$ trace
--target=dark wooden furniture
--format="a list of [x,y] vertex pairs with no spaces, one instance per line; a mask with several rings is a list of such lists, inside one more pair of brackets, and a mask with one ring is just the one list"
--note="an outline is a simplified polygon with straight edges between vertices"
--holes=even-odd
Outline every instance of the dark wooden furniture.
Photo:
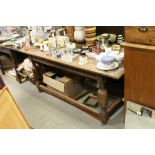
[[[0,46],[0,53],[2,54],[6,54],[10,56],[12,61],[13,65],[14,68],[18,68],[17,67],[16,55],[15,54],[11,49],[3,47],[4,46]],[[2,66],[1,68],[2,74],[5,74],[5,70]],[[16,80],[20,82],[19,75],[17,74],[16,79]],[[17,73],[17,70],[16,72]]]
[[129,100],[132,101],[136,102],[140,104],[150,108],[155,109],[155,46],[151,46],[147,45],[136,44],[125,42],[121,44],[125,49],[125,101]]
[[142,44],[151,45],[155,45],[155,26],[126,26],[124,29],[125,36],[125,40],[126,42],[135,43]]
[[6,54],[1,54],[0,52],[0,67],[3,75],[4,73],[5,75],[5,71],[9,69],[14,67],[13,64],[12,59],[10,58],[11,57]]
[[[34,70],[34,75],[36,86],[37,86],[39,91],[44,91],[59,98],[84,111],[98,119],[99,119],[103,122],[101,123],[106,123],[106,122],[108,118],[117,107],[122,103],[121,98],[116,98],[114,102],[110,104],[108,104],[108,96],[107,92],[105,88],[106,78],[108,77],[114,79],[119,79],[123,76],[124,72],[124,68],[123,65],[119,68],[115,70],[109,71],[102,71],[97,69],[96,67],[96,63],[93,59],[89,59],[88,63],[82,66],[78,65],[78,58],[74,61],[71,63],[66,62],[59,59],[48,56],[35,47],[31,47],[30,51],[25,51],[21,49],[20,50],[9,47],[2,47],[5,48],[10,49],[15,59],[16,61],[16,56],[20,53],[26,54],[32,60],[34,67],[33,72]],[[100,106],[100,111],[97,111],[92,108],[80,103],[76,100],[67,96],[60,92],[54,89],[44,86],[42,81],[43,65],[45,65],[58,69],[62,71],[71,73],[72,74],[79,75],[79,76],[95,80],[99,83],[98,98],[98,102]],[[19,81],[21,81],[20,76],[19,77]]]

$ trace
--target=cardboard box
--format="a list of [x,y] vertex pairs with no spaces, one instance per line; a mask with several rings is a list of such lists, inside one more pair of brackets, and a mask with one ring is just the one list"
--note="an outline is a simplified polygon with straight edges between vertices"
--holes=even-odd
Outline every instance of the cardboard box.
[[79,80],[78,79],[74,79],[66,76],[62,76],[50,71],[51,72],[47,72],[43,74],[43,83],[47,84],[47,86],[49,86],[61,92],[70,97],[75,98],[80,92],[81,94],[82,88],[82,87]]

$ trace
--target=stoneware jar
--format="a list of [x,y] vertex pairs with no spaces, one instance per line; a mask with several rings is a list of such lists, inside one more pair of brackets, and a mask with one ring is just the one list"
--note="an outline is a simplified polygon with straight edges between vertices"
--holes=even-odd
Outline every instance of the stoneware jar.
[[78,43],[84,43],[85,41],[85,36],[84,27],[82,26],[75,26],[74,37],[75,41]]

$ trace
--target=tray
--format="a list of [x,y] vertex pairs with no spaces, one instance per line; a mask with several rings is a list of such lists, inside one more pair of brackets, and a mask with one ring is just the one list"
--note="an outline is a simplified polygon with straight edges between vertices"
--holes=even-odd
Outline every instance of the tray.
[[89,96],[84,100],[83,104],[84,104],[91,107],[96,108],[98,104],[98,98],[95,96]]

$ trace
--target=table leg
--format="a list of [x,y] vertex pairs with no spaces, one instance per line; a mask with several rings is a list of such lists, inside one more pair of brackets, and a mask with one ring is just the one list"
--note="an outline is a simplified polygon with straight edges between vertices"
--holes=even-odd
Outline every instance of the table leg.
[[41,91],[40,89],[39,86],[41,82],[41,76],[39,68],[40,68],[40,64],[38,63],[36,63],[32,61],[33,66],[32,71],[33,71],[34,81],[36,85],[36,86],[38,89],[40,93]]
[[103,124],[106,124],[108,118],[108,114],[106,110],[106,109],[108,102],[108,94],[106,88],[105,90],[105,85],[106,79],[101,78],[99,81],[99,85],[98,96],[98,102],[101,108],[100,113],[100,118]]

